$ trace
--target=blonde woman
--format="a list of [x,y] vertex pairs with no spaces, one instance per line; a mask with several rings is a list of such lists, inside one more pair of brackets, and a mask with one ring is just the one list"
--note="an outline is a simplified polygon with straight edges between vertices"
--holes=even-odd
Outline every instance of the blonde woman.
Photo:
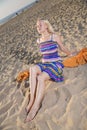
[[67,54],[67,55],[71,55],[71,52],[66,49],[63,45],[61,41],[61,40],[60,36],[55,33],[50,23],[46,20],[39,20],[41,19],[37,20],[37,30],[40,35],[41,33],[41,36],[37,41],[39,45],[41,54],[42,54],[42,63],[39,63],[35,65],[30,68],[30,100],[28,105],[26,109],[27,113],[27,118],[26,116],[25,122],[28,122],[32,120],[36,115],[41,105],[42,100],[44,96],[45,85],[45,81],[50,79],[56,82],[62,82],[64,80],[63,73],[63,67],[62,60],[58,53],[58,49],[60,45],[61,50]]

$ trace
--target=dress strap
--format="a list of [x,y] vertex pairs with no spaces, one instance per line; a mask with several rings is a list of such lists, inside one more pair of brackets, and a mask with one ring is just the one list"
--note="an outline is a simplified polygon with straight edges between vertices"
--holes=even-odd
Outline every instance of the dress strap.
[[40,36],[39,38],[39,44],[40,42]]
[[51,41],[53,41],[54,34],[52,34],[51,37]]

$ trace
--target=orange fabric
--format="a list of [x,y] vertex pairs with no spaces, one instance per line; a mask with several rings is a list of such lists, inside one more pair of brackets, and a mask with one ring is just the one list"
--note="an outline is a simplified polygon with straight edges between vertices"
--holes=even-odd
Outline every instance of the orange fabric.
[[65,67],[75,67],[79,65],[81,65],[87,63],[87,48],[83,48],[77,55],[71,57],[64,60],[63,63]]
[[[87,63],[87,48],[84,48],[76,55],[66,59],[63,61],[64,67],[78,67],[76,66],[81,65]],[[17,79],[18,82],[20,82],[27,79],[28,78],[30,73],[29,74],[29,70],[25,70],[25,71],[19,73],[16,79]]]
[[27,79],[29,76],[29,70],[25,70],[25,71],[19,73],[16,79],[17,79],[18,82],[20,82]]

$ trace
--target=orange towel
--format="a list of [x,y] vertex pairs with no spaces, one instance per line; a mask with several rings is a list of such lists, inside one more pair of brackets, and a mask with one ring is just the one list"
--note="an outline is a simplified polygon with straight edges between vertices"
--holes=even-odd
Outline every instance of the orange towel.
[[[83,64],[87,63],[87,48],[83,48],[78,54],[69,58],[67,58],[63,61],[64,67],[76,67]],[[25,70],[25,71],[19,73],[16,79],[17,79],[18,82],[20,82],[27,79],[28,78],[30,73],[29,74],[29,70]]]
[[66,58],[63,62],[64,66],[67,67],[78,67],[76,66],[81,65],[87,63],[87,48],[83,48],[78,54],[69,58]]

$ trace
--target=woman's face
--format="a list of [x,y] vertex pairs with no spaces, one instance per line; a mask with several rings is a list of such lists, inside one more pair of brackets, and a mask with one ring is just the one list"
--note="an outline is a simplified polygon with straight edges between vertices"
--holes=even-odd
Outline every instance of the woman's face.
[[37,30],[39,34],[42,34],[45,30],[46,32],[47,26],[44,22],[43,20],[38,20],[37,23]]

